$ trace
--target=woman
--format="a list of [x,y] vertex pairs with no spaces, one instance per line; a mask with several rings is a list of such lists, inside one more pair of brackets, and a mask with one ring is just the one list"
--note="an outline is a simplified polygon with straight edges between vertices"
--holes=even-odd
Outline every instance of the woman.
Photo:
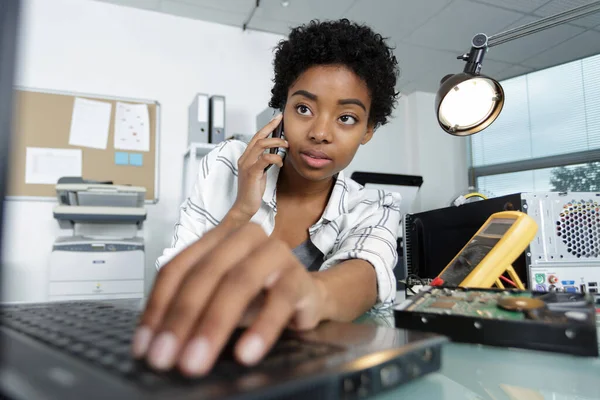
[[[396,234],[400,219],[398,195],[364,189],[341,172],[352,160],[359,146],[368,143],[377,127],[387,122],[396,101],[397,61],[383,38],[367,27],[342,20],[330,22],[313,22],[295,29],[277,47],[274,62],[275,75],[270,106],[283,111],[255,135],[248,145],[237,141],[226,142],[204,158],[193,194],[182,207],[172,245],[157,262],[159,273],[134,339],[133,352],[137,358],[145,357],[153,368],[164,370],[177,366],[185,374],[196,376],[208,373],[236,326],[243,323],[249,326],[234,347],[239,362],[249,365],[257,363],[267,352],[284,328],[311,329],[324,320],[351,321],[371,308],[391,305],[395,296]],[[285,139],[269,137],[283,118]],[[280,148],[275,155],[266,150]]]

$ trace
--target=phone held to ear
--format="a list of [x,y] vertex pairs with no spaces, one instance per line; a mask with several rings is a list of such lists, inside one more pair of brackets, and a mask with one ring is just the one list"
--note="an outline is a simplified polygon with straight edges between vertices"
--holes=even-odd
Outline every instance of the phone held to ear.
[[[273,132],[272,138],[283,138],[283,118],[281,121]],[[276,148],[270,148],[270,150],[269,150],[271,154],[275,154],[278,152],[279,148],[275,147]]]
[[[280,138],[284,139],[283,124],[283,117],[281,121],[273,132],[272,137],[275,138]],[[269,151],[272,154],[277,154],[279,150],[278,146],[273,148],[270,148]],[[266,172],[273,164],[271,164],[266,167],[264,171]]]

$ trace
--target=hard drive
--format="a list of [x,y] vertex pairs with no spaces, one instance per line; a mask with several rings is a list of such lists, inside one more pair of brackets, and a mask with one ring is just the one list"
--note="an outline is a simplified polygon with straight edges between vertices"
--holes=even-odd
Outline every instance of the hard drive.
[[440,333],[457,342],[476,343],[497,346],[522,348],[586,356],[598,356],[598,344],[596,322],[596,311],[593,299],[589,294],[557,292],[536,292],[517,290],[481,289],[437,287],[430,287],[398,305],[394,311],[396,327]]

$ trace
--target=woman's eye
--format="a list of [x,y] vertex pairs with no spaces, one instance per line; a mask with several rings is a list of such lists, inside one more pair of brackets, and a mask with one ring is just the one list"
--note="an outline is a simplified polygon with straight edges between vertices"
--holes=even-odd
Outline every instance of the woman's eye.
[[301,115],[310,115],[312,114],[310,110],[307,106],[303,105],[301,105],[297,106],[297,112]]
[[355,117],[348,115],[344,115],[340,117],[340,121],[344,124],[347,125],[352,125],[357,123],[357,119]]

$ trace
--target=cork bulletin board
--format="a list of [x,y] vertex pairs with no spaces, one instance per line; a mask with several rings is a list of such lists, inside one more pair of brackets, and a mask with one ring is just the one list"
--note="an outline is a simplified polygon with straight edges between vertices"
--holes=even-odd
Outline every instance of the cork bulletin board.
[[[14,111],[12,148],[9,172],[9,183],[7,199],[27,199],[52,200],[56,198],[55,184],[37,184],[26,183],[26,158],[27,148],[81,149],[81,174],[83,179],[102,181],[111,181],[115,184],[138,186],[146,188],[146,199],[149,203],[158,201],[158,173],[159,161],[157,145],[159,141],[160,105],[155,101],[138,100],[65,92],[45,91],[22,88],[17,88]],[[131,164],[118,162],[119,156],[130,154],[114,148],[115,122],[118,102],[136,105],[147,104],[149,125],[149,151],[136,153],[136,162]],[[69,144],[74,106],[76,99],[83,99],[111,103],[108,138],[106,149],[100,149]]]

